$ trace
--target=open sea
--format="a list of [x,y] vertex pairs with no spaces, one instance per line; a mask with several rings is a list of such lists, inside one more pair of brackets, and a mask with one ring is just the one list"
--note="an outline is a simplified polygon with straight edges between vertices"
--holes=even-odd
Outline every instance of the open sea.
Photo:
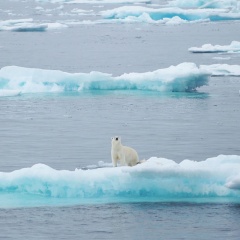
[[[240,1],[191,1],[98,0],[1,0],[0,5],[0,239],[127,239],[131,240],[160,239],[201,239],[238,240],[240,235],[240,149],[239,145],[240,131]],[[111,167],[111,136],[121,136],[122,143],[137,150],[140,159],[147,161],[134,167],[120,166],[116,168]],[[191,51],[193,47],[199,47],[198,53]]]

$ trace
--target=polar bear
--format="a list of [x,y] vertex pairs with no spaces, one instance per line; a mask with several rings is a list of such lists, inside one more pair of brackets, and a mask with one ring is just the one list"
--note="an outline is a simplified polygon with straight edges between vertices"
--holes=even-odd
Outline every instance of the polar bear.
[[118,160],[122,166],[126,165],[129,166],[133,166],[138,164],[139,162],[139,160],[137,152],[132,148],[125,146],[124,147],[121,143],[121,138],[117,136],[116,137],[112,137],[112,141],[111,154],[112,159],[113,167],[117,167]]

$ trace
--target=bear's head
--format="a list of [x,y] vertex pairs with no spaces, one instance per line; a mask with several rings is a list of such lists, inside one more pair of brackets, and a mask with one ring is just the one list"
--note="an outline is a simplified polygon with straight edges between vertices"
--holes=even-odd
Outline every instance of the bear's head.
[[121,145],[121,138],[118,136],[114,136],[116,137],[112,137],[112,146],[116,146]]

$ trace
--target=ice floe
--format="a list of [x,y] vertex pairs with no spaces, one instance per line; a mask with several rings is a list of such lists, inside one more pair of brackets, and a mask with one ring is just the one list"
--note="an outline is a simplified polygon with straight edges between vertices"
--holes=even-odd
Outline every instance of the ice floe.
[[230,57],[213,57],[214,60],[219,60],[223,61],[226,60],[230,60],[232,58]]
[[74,198],[78,199],[78,203],[86,202],[91,199],[97,202],[102,199],[107,202],[115,201],[119,202],[124,201],[179,201],[189,199],[192,201],[203,199],[215,199],[216,202],[221,201],[221,198],[228,198],[229,201],[240,201],[240,180],[239,176],[240,164],[240,156],[232,155],[221,155],[217,157],[210,158],[200,162],[185,160],[178,164],[174,161],[169,159],[152,157],[145,162],[134,167],[120,167],[114,168],[110,167],[88,170],[76,169],[75,171],[63,170],[56,170],[44,164],[37,164],[29,168],[25,168],[6,173],[0,172],[0,199],[2,194],[10,193],[15,194],[27,194],[31,196],[54,198],[65,198],[70,199]]
[[119,76],[113,76],[110,74],[100,72],[80,73],[70,73],[54,70],[50,70],[27,68],[12,66],[3,67],[0,71],[0,96],[8,95],[7,93],[15,95],[27,93],[39,93],[62,92],[82,92],[92,90],[136,90],[147,91],[170,92],[180,92],[193,91],[200,87],[208,84],[209,78],[211,76],[240,76],[240,65],[219,64],[205,65],[201,65],[198,67],[193,63],[183,63],[176,66],[171,66],[168,68],[160,69],[151,72],[135,73],[126,73]]
[[41,32],[45,31],[49,29],[54,29],[63,28],[67,27],[67,25],[60,23],[41,23],[33,22],[35,21],[31,18],[27,18],[29,19],[14,19],[2,21],[0,21],[0,31],[7,31],[26,32]]
[[240,54],[240,42],[238,41],[232,41],[230,45],[219,45],[205,44],[201,46],[203,47],[192,47],[188,49],[190,52],[197,53],[217,53],[226,52],[230,53],[239,52]]
[[[168,4],[155,4],[148,0],[35,0],[42,5],[34,8],[37,15],[58,16],[63,19],[57,21],[65,25],[72,25],[67,22],[75,22],[75,26],[77,21],[73,16],[81,16],[82,20],[78,20],[78,24],[95,24],[118,23],[140,23],[159,24],[174,25],[190,23],[212,22],[219,21],[223,21],[240,20],[240,5],[238,1],[231,0],[221,1],[222,0],[217,1],[197,0],[193,1],[187,0],[183,1],[177,0],[168,2]],[[33,23],[27,23],[14,26],[0,26],[0,30],[25,31],[44,31],[50,27],[48,23],[31,22]],[[115,6],[112,4],[119,4],[121,7],[114,8],[104,7],[109,10],[98,11],[91,9],[82,9],[82,4],[101,4],[105,6]],[[45,3],[50,3],[59,4],[59,6],[54,8],[45,9]],[[66,19],[66,15],[72,18],[73,19]],[[90,20],[89,16],[94,16]],[[99,21],[99,16],[102,18]],[[83,19],[85,15],[87,18]],[[78,9],[79,5],[81,8]]]
[[128,20],[129,23],[132,18],[134,22],[138,18],[142,18],[146,23],[146,15],[148,18],[150,23],[162,23],[162,21],[172,19],[177,17],[178,19],[184,22],[190,22],[217,21],[236,20],[240,20],[240,13],[230,12],[225,9],[192,9],[170,8],[154,8],[139,6],[124,6],[108,10],[102,11],[101,12],[102,17],[106,19],[113,20],[117,20],[120,22],[124,22],[124,20]]
[[171,0],[173,1],[169,1],[167,5],[170,6],[185,8],[223,8],[228,9],[234,11],[239,11],[240,9],[240,2],[237,0]]
[[46,24],[41,24],[35,23],[34,24],[33,19],[13,19],[15,20],[10,20],[0,21],[0,31],[27,31],[45,31],[48,27],[48,25]]
[[72,92],[77,91],[79,92],[87,90],[132,90],[153,91],[182,92],[194,90],[204,85],[208,84],[209,76],[209,72],[205,70],[201,70],[193,63],[183,63],[176,66],[170,66],[169,68],[161,69],[152,72],[136,73],[129,73],[114,77],[110,74],[100,72],[80,73],[69,73],[53,70],[45,70],[12,66],[4,67],[0,70],[0,85],[2,90],[12,90],[21,91],[21,93],[48,92]]

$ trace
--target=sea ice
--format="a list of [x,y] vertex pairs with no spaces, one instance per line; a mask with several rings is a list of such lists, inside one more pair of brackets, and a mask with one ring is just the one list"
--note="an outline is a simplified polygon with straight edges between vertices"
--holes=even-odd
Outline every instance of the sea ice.
[[214,60],[230,60],[232,58],[230,57],[213,57]]
[[240,42],[236,41],[232,41],[230,45],[219,45],[205,44],[201,46],[203,47],[192,47],[188,49],[190,52],[197,53],[205,53],[226,52],[230,53],[239,52],[240,54]]
[[8,173],[4,172],[0,172],[0,193],[5,193],[9,192],[21,194],[25,193],[40,196],[63,198],[78,198],[81,203],[81,200],[92,198],[97,199],[105,198],[108,201],[126,199],[134,199],[134,201],[139,201],[143,198],[161,201],[167,198],[173,200],[184,198],[207,198],[205,197],[217,198],[226,197],[239,200],[240,194],[239,174],[240,164],[240,156],[231,155],[233,156],[220,155],[220,156],[212,158],[199,162],[188,160],[184,160],[179,164],[169,159],[153,157],[141,164],[131,167],[103,168],[87,170],[76,169],[75,171],[61,170],[56,170],[44,164],[37,164],[29,168],[24,168]]
[[144,14],[149,16],[152,22],[158,23],[160,20],[169,19],[176,17],[180,18],[186,22],[213,21],[236,20],[240,20],[240,13],[232,13],[225,9],[192,9],[170,8],[151,8],[140,6],[123,6],[120,7],[100,12],[105,19],[114,20],[118,19],[120,21],[132,17],[139,18]]
[[239,13],[240,7],[240,2],[237,0],[171,0],[173,1],[169,1],[167,5],[170,6],[185,8],[225,8],[234,11],[238,11]]
[[66,25],[59,23],[37,23],[31,18],[27,19],[18,19],[10,20],[0,21],[0,31],[7,31],[26,32],[40,32],[45,31],[49,29],[53,29],[67,27]]
[[201,70],[193,63],[183,63],[176,66],[170,66],[169,68],[161,69],[152,72],[138,73],[129,73],[114,77],[110,74],[100,72],[78,73],[73,74],[59,71],[25,68],[13,66],[3,67],[0,71],[0,85],[2,90],[14,90],[19,91],[22,93],[47,92],[65,92],[91,90],[134,90],[153,91],[182,92],[195,90],[195,89],[207,84],[210,75],[209,72],[203,69]]

